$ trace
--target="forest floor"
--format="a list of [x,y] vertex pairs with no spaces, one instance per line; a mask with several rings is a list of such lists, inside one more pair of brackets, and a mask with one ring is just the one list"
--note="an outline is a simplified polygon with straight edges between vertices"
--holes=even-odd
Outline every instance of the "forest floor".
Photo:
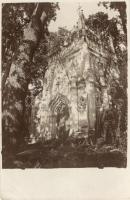
[[39,142],[39,143],[21,146],[21,148],[13,154],[13,156],[4,155],[3,158],[3,168],[19,168],[23,169],[28,168],[75,168],[94,167],[101,168],[108,167],[112,167],[125,168],[127,164],[127,161],[126,154],[119,149],[111,145],[105,145],[97,146],[84,143],[86,142],[73,141],[69,141],[62,144],[58,141],[54,141],[53,140],[43,143]]

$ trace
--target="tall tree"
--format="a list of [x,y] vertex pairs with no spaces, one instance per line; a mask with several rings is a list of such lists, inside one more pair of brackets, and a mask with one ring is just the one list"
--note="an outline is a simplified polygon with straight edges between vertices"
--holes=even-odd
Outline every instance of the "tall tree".
[[127,32],[127,26],[126,28],[127,22],[126,7],[126,2],[124,1],[114,1],[116,2],[112,1],[114,2],[100,2],[99,5],[101,5],[101,4],[108,9],[108,8],[116,10],[119,12],[119,17],[120,17],[123,28],[124,33],[126,34]]
[[[127,5],[125,1],[117,1],[115,2],[100,2],[99,5],[101,4],[108,9],[112,9],[118,11],[119,15],[120,16],[116,19],[115,20],[115,24],[117,28],[119,24],[120,29],[119,27],[118,29],[118,33],[112,29],[111,29],[113,34],[112,34],[114,42],[114,46],[117,58],[118,67],[120,72],[119,83],[116,87],[116,91],[115,96],[117,98],[121,98],[123,101],[121,123],[122,121],[121,126],[122,131],[126,131],[127,127],[127,58],[128,60],[127,55],[127,16],[126,11]],[[121,28],[122,26],[123,31],[122,33]]]
[[[51,19],[55,19],[56,13],[57,4],[51,3],[40,3],[33,5],[31,4],[34,10],[33,11],[31,18],[23,30],[23,34],[22,39],[18,48],[17,49],[10,67],[6,66],[4,72],[9,74],[8,79],[6,74],[7,80],[4,81],[5,87],[4,85],[3,98],[3,120],[2,124],[3,132],[3,146],[6,151],[11,145],[16,146],[20,144],[23,139],[24,131],[24,118],[25,100],[28,88],[28,84],[30,83],[31,77],[31,73],[32,63],[35,51],[39,44],[39,43],[47,28],[47,24],[49,23]],[[7,7],[13,6],[12,4],[8,4]],[[25,4],[29,8],[30,4]],[[4,3],[3,8],[4,9],[6,5]],[[20,5],[18,5],[18,3],[16,7]],[[7,29],[9,28],[7,25]],[[9,11],[10,14],[10,8]]]
[[2,7],[2,89],[4,89],[5,84],[8,76],[9,76],[10,69],[12,62],[13,58],[20,43],[21,38],[23,34],[23,30],[26,24],[28,23],[34,9],[35,5],[34,3],[29,4],[29,6],[28,8],[28,4],[24,3],[22,4],[3,4]]
[[[106,81],[109,85],[109,94],[110,94],[112,98],[112,102],[120,109],[119,116],[120,114],[120,120],[118,120],[118,126],[120,130],[121,143],[126,140],[127,120],[127,32],[124,28],[126,28],[126,14],[125,5],[121,2],[115,2],[108,4],[106,2],[107,7],[108,9],[108,5],[112,8],[116,9],[120,13],[119,9],[125,8],[124,9],[124,13],[122,13],[122,19],[120,15],[116,18],[109,19],[107,14],[100,12],[93,15],[90,15],[88,19],[86,21],[86,25],[92,30],[96,33],[101,40],[106,45],[107,49],[111,43],[109,39],[110,37],[113,44],[113,49],[116,56],[116,64],[118,67],[118,80],[116,77],[113,79],[108,83],[106,78],[108,77],[108,78],[112,75],[114,75],[113,71],[114,67],[111,63],[112,57],[108,57],[108,64],[105,68],[104,73]],[[122,31],[119,18],[121,18],[122,22],[122,26],[124,21],[123,32]],[[122,144],[122,149],[126,150],[126,142],[123,143],[125,144]],[[97,79],[95,80],[98,80],[98,72],[99,74],[98,70],[96,74]]]

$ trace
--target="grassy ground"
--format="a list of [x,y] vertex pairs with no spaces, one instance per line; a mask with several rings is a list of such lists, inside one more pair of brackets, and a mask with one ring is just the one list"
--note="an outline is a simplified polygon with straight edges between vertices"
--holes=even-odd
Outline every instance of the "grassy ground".
[[91,145],[83,141],[73,140],[75,141],[67,141],[63,144],[62,145],[60,141],[52,141],[52,140],[42,144],[44,143],[40,143],[29,145],[24,145],[11,156],[7,155],[9,154],[3,156],[3,168],[19,168],[23,169],[28,168],[74,168],[95,167],[99,168],[110,167],[126,167],[127,163],[126,157],[125,153],[118,149],[112,146],[106,145],[97,146]]

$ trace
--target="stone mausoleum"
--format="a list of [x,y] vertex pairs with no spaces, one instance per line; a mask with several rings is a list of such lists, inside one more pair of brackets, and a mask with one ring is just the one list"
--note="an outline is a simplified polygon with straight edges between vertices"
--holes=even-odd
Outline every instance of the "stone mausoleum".
[[[68,126],[70,130],[70,134],[78,132],[79,133],[88,135],[88,131],[91,130],[95,131],[96,115],[98,108],[102,107],[108,107],[109,105],[110,97],[108,93],[108,85],[105,81],[104,76],[104,71],[106,66],[108,62],[108,57],[111,58],[112,71],[109,75],[109,81],[111,80],[111,76],[118,76],[115,56],[111,36],[109,39],[109,48],[102,43],[102,42],[94,32],[87,28],[84,21],[84,17],[83,13],[80,13],[77,32],[78,30],[79,37],[75,38],[73,42],[69,45],[67,47],[63,47],[62,51],[49,60],[48,70],[46,72],[44,80],[43,89],[41,96],[40,103],[38,100],[38,111],[37,115],[39,119],[39,124],[37,128],[37,132],[44,137],[57,137],[58,128],[64,123]],[[100,90],[96,87],[97,79],[100,84],[102,89]],[[35,103],[37,105],[37,98]]]

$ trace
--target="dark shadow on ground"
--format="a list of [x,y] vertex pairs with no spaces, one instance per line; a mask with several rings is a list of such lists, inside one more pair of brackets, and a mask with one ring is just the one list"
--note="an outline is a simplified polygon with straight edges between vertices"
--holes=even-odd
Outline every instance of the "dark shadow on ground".
[[118,149],[114,148],[111,146],[105,145],[97,149],[95,146],[93,146],[86,144],[78,144],[77,141],[71,142],[70,141],[65,143],[66,144],[61,144],[60,145],[58,141],[51,141],[44,143],[45,144],[39,143],[30,145],[22,146],[13,156],[9,156],[8,154],[2,156],[3,158],[2,167],[7,169],[12,169],[19,168],[23,169],[28,168],[78,168],[93,167],[100,168],[109,167],[126,168],[127,164],[127,162],[126,155]]

